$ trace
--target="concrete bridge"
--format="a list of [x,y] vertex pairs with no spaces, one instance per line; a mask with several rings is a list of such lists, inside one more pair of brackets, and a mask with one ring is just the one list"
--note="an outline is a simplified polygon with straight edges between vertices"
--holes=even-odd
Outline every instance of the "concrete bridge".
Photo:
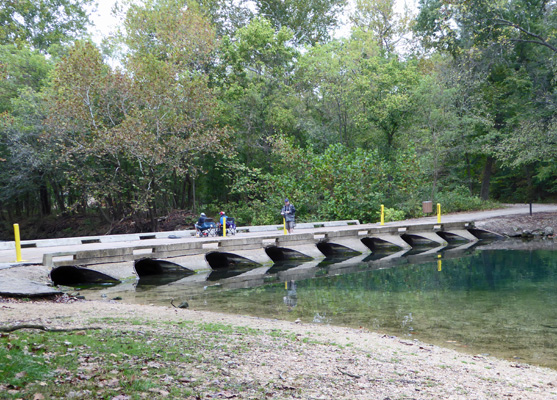
[[[0,269],[23,265],[42,265],[49,268],[70,267],[100,272],[119,280],[136,280],[138,275],[147,275],[152,273],[173,274],[183,273],[189,281],[203,281],[202,276],[223,269],[232,269],[240,271],[239,275],[249,277],[262,276],[280,268],[280,264],[310,262],[296,267],[283,268],[277,275],[286,278],[293,273],[311,274],[313,263],[315,268],[327,257],[359,258],[375,262],[382,258],[384,261],[411,254],[418,248],[422,258],[427,255],[433,255],[450,245],[465,248],[479,239],[495,235],[475,228],[473,221],[501,215],[523,214],[528,212],[528,207],[524,205],[501,210],[443,216],[440,224],[435,217],[388,223],[382,226],[378,224],[361,224],[357,221],[339,221],[298,224],[294,234],[284,236],[281,225],[254,227],[240,227],[236,236],[208,238],[196,238],[193,231],[185,231],[28,241],[22,241],[22,252],[25,262],[15,263],[14,242],[0,242]],[[556,211],[557,207],[536,206],[535,211]],[[191,273],[196,273],[196,277],[187,277]],[[230,281],[242,281],[242,277]]]
[[[327,257],[341,257],[368,256],[372,254],[389,252],[401,255],[414,248],[428,248],[440,250],[451,243],[465,243],[474,242],[483,237],[494,236],[488,232],[476,230],[471,222],[422,223],[399,226],[379,226],[361,225],[354,221],[337,221],[335,226],[312,228],[297,228],[298,233],[286,235],[278,231],[258,231],[229,237],[197,238],[183,237],[173,244],[171,239],[167,239],[162,243],[148,243],[152,241],[131,245],[125,241],[123,246],[49,252],[43,253],[42,264],[57,271],[60,267],[83,267],[103,273],[120,280],[125,280],[132,277],[156,274],[174,274],[225,269],[239,269],[250,270],[258,268],[270,269],[274,263],[320,261]],[[65,274],[72,274],[71,269],[60,269]]]

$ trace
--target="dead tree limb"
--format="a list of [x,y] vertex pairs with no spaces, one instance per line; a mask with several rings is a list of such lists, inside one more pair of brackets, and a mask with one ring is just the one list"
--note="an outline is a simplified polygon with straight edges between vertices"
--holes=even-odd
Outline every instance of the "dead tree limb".
[[36,329],[45,331],[50,332],[65,332],[85,330],[98,330],[103,328],[101,327],[85,327],[63,328],[54,328],[43,325],[22,324],[20,325],[16,325],[10,326],[0,327],[0,332],[11,332],[22,329]]
[[348,372],[343,370],[339,367],[337,367],[337,370],[343,374],[348,376],[354,378],[358,379],[362,377],[359,375],[352,374]]

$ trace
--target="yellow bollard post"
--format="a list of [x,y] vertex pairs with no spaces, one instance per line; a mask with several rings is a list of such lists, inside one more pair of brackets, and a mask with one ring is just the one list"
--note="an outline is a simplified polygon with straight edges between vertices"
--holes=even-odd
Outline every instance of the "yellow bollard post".
[[223,237],[226,237],[226,230],[227,232],[226,225],[226,217],[224,217],[223,220],[222,228],[223,230]]
[[16,260],[18,262],[22,262],[21,251],[20,234],[19,229],[19,225],[17,224],[13,224],[14,230],[15,240]]
[[437,203],[437,222],[440,223],[441,223],[441,207],[440,203]]
[[283,230],[285,235],[289,234],[288,233],[287,229],[286,228],[286,224],[284,216],[283,219]]
[[384,206],[382,203],[381,207],[380,220],[380,225],[384,225]]
[[442,264],[441,255],[438,255],[437,266],[438,266],[438,270],[439,272],[442,271]]

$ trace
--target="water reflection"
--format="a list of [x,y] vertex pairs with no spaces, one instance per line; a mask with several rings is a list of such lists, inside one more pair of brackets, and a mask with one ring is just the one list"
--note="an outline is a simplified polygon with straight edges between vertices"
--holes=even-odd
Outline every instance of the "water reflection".
[[169,299],[187,300],[191,308],[283,319],[358,327],[400,336],[406,336],[476,354],[481,353],[557,368],[557,250],[491,250],[489,246],[466,245],[442,249],[434,248],[416,254],[412,252],[386,253],[346,258],[332,258],[306,263],[286,262],[264,267],[231,271],[231,275],[221,276],[217,282],[213,273],[199,274],[142,291],[142,285],[122,296],[127,301],[169,305]]
[[155,287],[164,285],[184,279],[184,274],[167,274],[165,275],[152,275],[144,276],[139,278],[136,284],[136,290],[149,290]]
[[229,268],[224,268],[211,271],[207,279],[208,281],[213,282],[218,282],[218,281],[234,277],[245,273],[251,269],[247,268],[236,268],[233,267]]

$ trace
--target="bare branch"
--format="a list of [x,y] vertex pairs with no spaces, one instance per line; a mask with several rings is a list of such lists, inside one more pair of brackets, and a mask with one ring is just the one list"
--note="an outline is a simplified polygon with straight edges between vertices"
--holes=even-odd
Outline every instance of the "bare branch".
[[93,330],[104,329],[101,327],[85,327],[63,328],[52,328],[44,325],[26,324],[19,325],[9,326],[0,327],[0,332],[11,332],[22,329],[36,329],[51,332],[65,332],[85,330]]
[[538,34],[529,31],[517,24],[507,20],[501,18],[497,18],[493,20],[497,24],[509,26],[513,27],[524,33],[529,36],[536,38],[537,40],[515,39],[511,39],[512,41],[533,43],[542,45],[547,47],[553,51],[553,52],[557,53],[557,48],[546,41],[543,37]]

